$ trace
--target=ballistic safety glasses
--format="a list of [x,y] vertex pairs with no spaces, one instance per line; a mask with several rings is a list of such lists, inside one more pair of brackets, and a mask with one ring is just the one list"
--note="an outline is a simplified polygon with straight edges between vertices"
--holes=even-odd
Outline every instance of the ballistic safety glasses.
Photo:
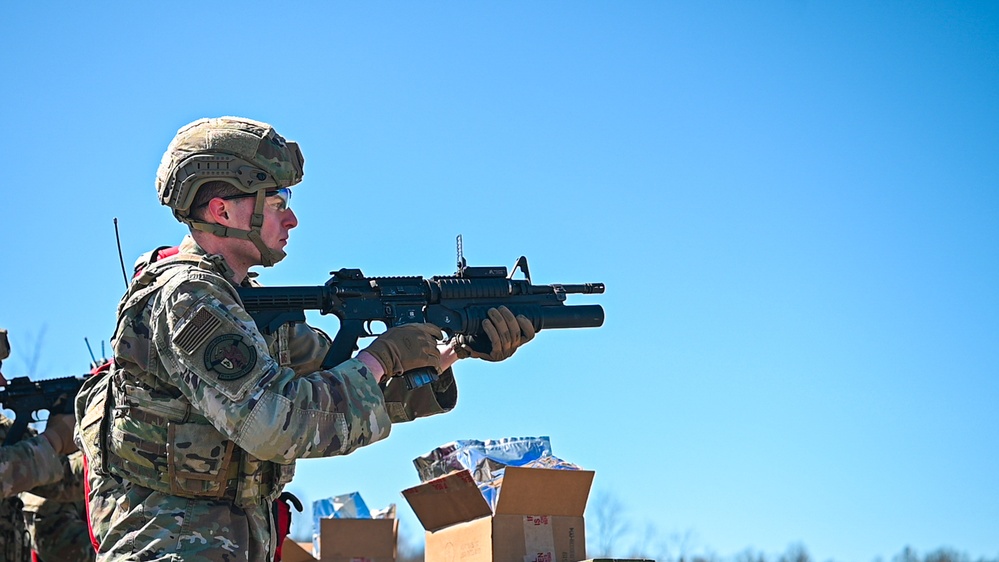
[[[277,208],[278,211],[284,211],[290,208],[290,203],[292,192],[290,188],[280,188],[265,191],[265,196],[269,198],[272,197],[279,197],[281,202]],[[256,197],[256,193],[242,193],[238,194],[220,197],[218,199],[231,200],[252,197]],[[198,207],[207,206],[207,202]]]

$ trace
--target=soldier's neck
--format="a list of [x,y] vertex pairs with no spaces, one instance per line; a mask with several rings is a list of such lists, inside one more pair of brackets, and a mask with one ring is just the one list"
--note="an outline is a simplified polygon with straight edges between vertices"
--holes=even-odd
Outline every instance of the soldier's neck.
[[[249,241],[218,237],[212,234],[196,232],[192,234],[198,246],[208,254],[220,255],[224,258],[226,267],[225,273],[234,286],[238,286],[246,279],[249,268],[259,264],[259,258],[251,256],[256,250]],[[244,247],[249,244],[249,248]]]

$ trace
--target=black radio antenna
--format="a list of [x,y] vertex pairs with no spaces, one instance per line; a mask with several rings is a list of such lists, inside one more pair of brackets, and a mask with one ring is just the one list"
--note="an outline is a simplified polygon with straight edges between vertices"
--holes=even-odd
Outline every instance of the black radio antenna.
[[84,337],[84,340],[91,357],[94,364],[98,363],[97,362],[90,344],[87,337]]
[[123,258],[123,254],[121,246],[117,217],[114,217],[113,220],[115,232],[117,247],[121,268],[126,289],[127,289],[129,284],[128,277],[126,273]]

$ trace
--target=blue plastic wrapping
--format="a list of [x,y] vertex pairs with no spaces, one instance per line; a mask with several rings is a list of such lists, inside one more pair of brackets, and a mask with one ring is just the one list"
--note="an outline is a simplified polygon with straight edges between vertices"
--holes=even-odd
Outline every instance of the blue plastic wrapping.
[[[313,502],[313,553],[318,559],[320,551],[320,520],[326,518],[351,518],[355,519],[362,518],[372,518],[371,512],[358,492],[353,492],[319,500]],[[394,518],[394,503],[390,508]]]
[[552,456],[549,436],[533,437],[507,438],[483,441],[475,440],[459,440],[436,448],[427,454],[413,460],[422,483],[455,471],[468,469],[488,504],[494,511],[499,496],[504,468],[508,466],[579,470],[577,466]]
[[552,455],[549,436],[508,438],[482,441],[478,440],[460,440],[437,447],[429,453],[413,460],[422,483],[458,470],[468,469],[476,480],[488,480],[492,478],[492,470],[506,466],[519,466],[542,457]]

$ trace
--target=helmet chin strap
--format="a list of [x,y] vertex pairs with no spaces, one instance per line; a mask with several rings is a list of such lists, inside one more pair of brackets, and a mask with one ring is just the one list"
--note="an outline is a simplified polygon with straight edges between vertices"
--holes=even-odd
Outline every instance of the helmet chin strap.
[[263,210],[266,197],[265,191],[259,190],[256,195],[254,211],[250,223],[250,230],[246,230],[223,226],[219,224],[193,220],[189,219],[185,221],[193,228],[200,231],[211,233],[220,237],[229,237],[247,240],[253,243],[260,253],[261,266],[271,267],[288,255],[282,250],[269,248],[262,239],[262,227],[264,219]]

